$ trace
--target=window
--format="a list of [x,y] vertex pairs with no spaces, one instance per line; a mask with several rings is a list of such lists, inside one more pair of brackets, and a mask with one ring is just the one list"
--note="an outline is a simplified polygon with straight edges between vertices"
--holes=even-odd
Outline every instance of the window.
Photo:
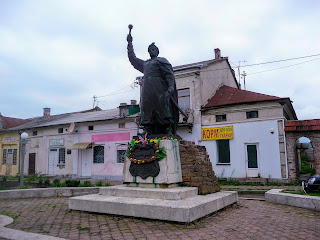
[[181,89],[177,90],[178,96],[178,104],[180,108],[184,110],[185,109],[191,108],[190,107],[190,89],[188,88],[184,89]]
[[229,140],[227,139],[225,140],[217,140],[216,143],[217,141],[218,158],[218,163],[230,163],[230,153]]
[[2,165],[6,165],[7,163],[8,156],[9,154],[12,155],[12,163],[13,165],[17,165],[17,149],[3,149],[3,160]]
[[117,163],[124,163],[126,155],[127,147],[127,145],[123,144],[121,144],[117,146]]
[[125,123],[119,123],[119,128],[125,128]]
[[226,116],[226,114],[222,115],[216,115],[216,122],[220,122],[227,121]]
[[88,130],[94,130],[94,126],[88,126]]
[[58,128],[58,133],[63,133],[63,128]]
[[129,116],[129,107],[127,106],[120,106],[120,117],[124,117]]
[[258,118],[258,111],[249,111],[251,112],[246,112],[247,119],[256,118]]
[[13,149],[13,165],[17,165],[17,149]]
[[33,131],[32,136],[37,136],[37,131]]
[[5,165],[6,165],[7,159],[7,150],[9,149],[3,149],[3,160],[2,164]]
[[93,148],[94,153],[94,157],[93,162],[96,163],[104,163],[104,146],[94,146],[94,150]]
[[60,148],[59,151],[59,158],[58,165],[65,165],[65,148]]

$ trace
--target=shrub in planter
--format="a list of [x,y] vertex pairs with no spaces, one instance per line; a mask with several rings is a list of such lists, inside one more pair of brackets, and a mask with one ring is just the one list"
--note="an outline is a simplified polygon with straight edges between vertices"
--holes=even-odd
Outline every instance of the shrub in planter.
[[78,187],[80,185],[80,181],[78,180],[66,180],[65,183],[67,187]]
[[44,184],[49,186],[50,184],[50,179],[45,179],[44,182]]
[[84,183],[79,185],[81,187],[93,187],[93,186],[90,181],[84,181]]
[[96,186],[103,186],[103,182],[102,181],[98,181],[96,184]]
[[53,182],[52,187],[61,187],[61,184],[59,179],[54,179]]

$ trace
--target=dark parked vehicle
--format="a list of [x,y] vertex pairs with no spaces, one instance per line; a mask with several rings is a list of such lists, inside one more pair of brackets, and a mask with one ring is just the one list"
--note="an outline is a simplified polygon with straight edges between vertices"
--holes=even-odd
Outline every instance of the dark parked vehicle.
[[302,186],[303,190],[307,193],[312,192],[319,192],[320,194],[320,175],[312,175],[314,176],[310,176],[307,180],[302,182]]

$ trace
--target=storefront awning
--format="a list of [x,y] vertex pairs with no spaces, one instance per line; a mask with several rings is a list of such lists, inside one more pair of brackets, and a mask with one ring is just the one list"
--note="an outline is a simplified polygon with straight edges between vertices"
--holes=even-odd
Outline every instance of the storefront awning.
[[85,143],[76,143],[72,145],[70,149],[74,150],[75,149],[81,149],[79,150],[83,149],[87,149],[92,147],[92,143],[91,142],[87,142]]

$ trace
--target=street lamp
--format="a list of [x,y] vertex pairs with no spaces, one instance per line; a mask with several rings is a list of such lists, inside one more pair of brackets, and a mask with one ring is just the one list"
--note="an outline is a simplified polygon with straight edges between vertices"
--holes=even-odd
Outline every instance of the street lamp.
[[21,165],[21,171],[20,182],[20,186],[23,186],[24,182],[24,158],[26,149],[26,145],[28,141],[27,138],[28,138],[28,134],[25,132],[24,131],[21,135],[21,139],[20,141],[21,145],[21,149],[22,153],[21,156],[22,160]]

